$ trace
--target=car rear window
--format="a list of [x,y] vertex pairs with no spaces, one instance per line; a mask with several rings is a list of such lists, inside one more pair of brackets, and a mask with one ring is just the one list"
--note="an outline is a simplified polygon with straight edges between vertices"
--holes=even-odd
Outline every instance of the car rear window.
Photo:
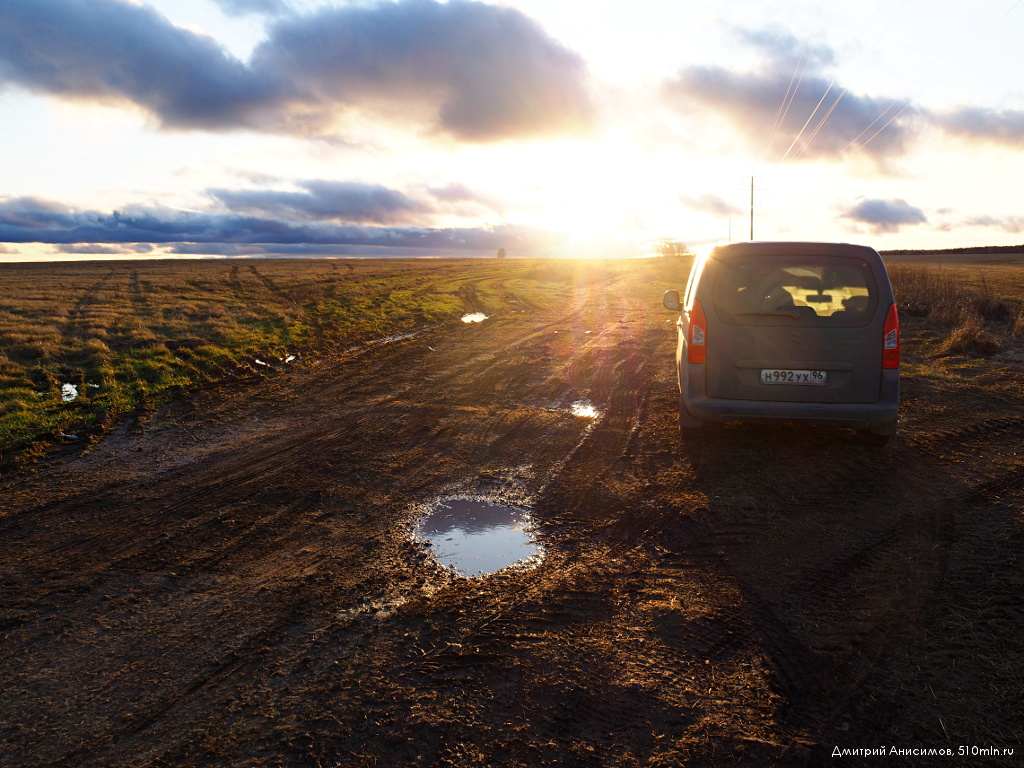
[[873,316],[877,297],[876,285],[870,264],[860,259],[842,256],[769,256],[760,255],[728,257],[720,262],[713,291],[714,306],[720,319],[729,325],[775,325],[829,327],[856,327],[866,325]]

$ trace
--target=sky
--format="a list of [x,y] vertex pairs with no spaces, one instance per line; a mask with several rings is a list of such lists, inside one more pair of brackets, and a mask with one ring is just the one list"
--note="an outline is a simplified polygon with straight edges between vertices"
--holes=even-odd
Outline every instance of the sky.
[[494,256],[643,256],[669,238],[697,249],[732,239],[853,241],[881,249],[1024,244],[1024,77],[1024,0],[628,0],[393,1],[259,0],[0,0],[0,146],[4,147],[0,192],[0,261],[211,256]]

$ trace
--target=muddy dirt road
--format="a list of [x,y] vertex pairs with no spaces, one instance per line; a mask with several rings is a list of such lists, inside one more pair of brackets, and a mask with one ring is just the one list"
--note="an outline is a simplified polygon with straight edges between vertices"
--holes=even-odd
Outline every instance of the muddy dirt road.
[[[613,766],[878,764],[878,759],[831,758],[835,748],[974,749],[941,763],[1012,765],[1015,758],[978,757],[977,749],[1020,746],[1024,723],[1024,439],[1019,365],[975,380],[906,377],[902,433],[882,450],[861,447],[843,430],[741,425],[711,431],[700,448],[681,446],[675,429],[674,326],[649,292],[617,276],[584,286],[559,311],[510,313],[315,360],[245,388],[213,387],[126,425],[83,454],[71,450],[4,478],[0,524],[0,764],[7,766]],[[468,581],[434,564],[409,536],[414,506],[451,493],[478,494],[531,506],[547,555],[540,567]],[[597,420],[575,417],[567,406],[584,396],[601,410]]]

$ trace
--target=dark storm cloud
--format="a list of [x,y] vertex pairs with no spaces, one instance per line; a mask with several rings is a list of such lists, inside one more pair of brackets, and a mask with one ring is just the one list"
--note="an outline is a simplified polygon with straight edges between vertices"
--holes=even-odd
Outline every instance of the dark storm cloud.
[[1024,111],[1016,110],[999,110],[980,108],[965,108],[953,112],[935,115],[933,119],[940,128],[951,134],[977,141],[983,141],[1011,147],[1024,147]]
[[493,256],[493,250],[470,251],[456,247],[438,246],[426,251],[419,247],[395,245],[375,245],[371,247],[355,245],[283,244],[211,244],[177,243],[167,247],[168,252],[176,255],[272,258],[368,257],[377,258],[397,257],[406,258],[430,257],[435,258],[454,258],[474,256]]
[[282,21],[272,28],[268,39],[254,52],[254,66],[284,76],[309,102],[321,104],[372,103],[379,98],[435,105],[440,126],[453,134],[470,140],[486,140],[538,133],[559,133],[578,130],[590,121],[590,104],[585,90],[586,72],[582,60],[547,36],[534,22],[516,10],[460,0],[442,4],[428,0],[406,0],[394,3],[326,8],[306,17]]
[[711,194],[704,194],[696,196],[679,195],[678,198],[683,206],[694,211],[722,217],[737,215],[743,211],[738,206],[731,204],[719,196]]
[[119,255],[128,256],[152,253],[155,249],[151,244],[145,243],[113,244],[93,243],[85,243],[81,244],[63,244],[55,246],[54,251],[58,253],[77,255]]
[[862,199],[842,213],[840,217],[861,224],[867,225],[874,234],[895,233],[903,226],[923,224],[927,222],[927,218],[921,209],[910,205],[904,200],[900,199],[885,200],[879,199]]
[[0,82],[16,83],[33,91],[65,96],[131,102],[158,116],[164,126],[212,129],[252,123],[260,106],[272,104],[280,95],[282,86],[269,76],[259,77],[211,39],[173,26],[153,9],[117,0],[4,0],[0,5]]
[[[834,59],[832,52],[823,47],[804,53],[796,39],[782,34],[745,32],[741,35],[746,43],[766,57],[757,71],[741,72],[721,67],[693,66],[683,69],[663,86],[664,100],[672,107],[688,115],[710,113],[723,118],[736,128],[752,147],[762,149],[770,146],[770,154],[780,158],[790,149],[790,157],[804,159],[833,158],[850,145],[861,146],[904,107],[905,102],[894,103],[893,99],[844,92],[842,83],[834,82],[821,70]],[[911,135],[910,123],[915,111],[908,109],[861,149],[877,161],[902,154]],[[802,52],[806,66],[802,77],[793,77]],[[773,129],[780,114],[785,115],[774,137]],[[780,111],[784,102],[790,105]]]
[[333,121],[350,108],[371,109],[404,121],[420,122],[465,140],[481,141],[578,131],[593,117],[583,60],[546,35],[538,25],[518,11],[467,1],[404,0],[366,5],[329,6],[307,15],[284,17],[273,24],[247,64],[237,59],[210,38],[176,27],[150,7],[117,0],[1,0],[0,5],[0,81],[59,96],[131,102],[157,117],[165,128],[221,130],[242,128],[313,135],[329,135]]
[[252,13],[271,15],[280,15],[289,12],[289,5],[283,0],[213,0],[229,16],[239,16]]
[[389,224],[399,222],[407,222],[416,217],[431,212],[430,207],[409,197],[401,192],[380,185],[334,181],[306,181],[299,184],[305,192],[213,189],[208,192],[230,211],[243,214],[261,214],[292,219],[333,221],[355,223]]
[[440,253],[491,253],[502,247],[520,252],[542,254],[559,244],[561,236],[550,232],[512,225],[472,228],[385,227],[317,222],[297,222],[257,216],[184,212],[158,208],[135,207],[111,213],[75,210],[55,202],[31,198],[0,198],[0,243],[46,243],[64,246],[92,247],[96,244],[170,244],[184,252],[216,253],[220,249],[236,249],[240,246],[291,248],[295,253],[330,246],[332,254],[347,250],[353,253],[386,253],[397,248],[407,255],[436,255]]

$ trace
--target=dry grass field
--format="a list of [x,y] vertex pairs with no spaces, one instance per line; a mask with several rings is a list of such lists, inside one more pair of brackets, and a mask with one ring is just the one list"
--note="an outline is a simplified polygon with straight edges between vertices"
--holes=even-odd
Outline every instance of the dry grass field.
[[[152,407],[164,394],[200,383],[267,373],[303,357],[452,320],[469,311],[536,307],[561,295],[578,267],[522,261],[395,261],[326,260],[202,261],[185,260],[174,262],[92,262],[0,265],[0,469],[19,454],[34,455],[70,433],[80,437],[104,431],[138,409]],[[67,401],[65,385],[74,386],[75,400]]]
[[[686,445],[678,439],[674,317],[661,307],[661,293],[685,284],[686,262],[310,261],[131,262],[0,267],[0,413],[5,463],[0,483],[0,723],[0,763],[14,767],[341,766],[479,767],[932,764],[903,757],[862,757],[857,749],[950,750],[942,766],[1016,765],[1024,732],[1024,325],[1024,262],[889,259],[903,325],[900,430],[884,449],[862,446],[845,430],[786,424],[725,425]],[[509,501],[529,509],[544,556],[536,566],[469,580],[441,567],[411,531],[425,504],[454,495]],[[584,398],[594,407],[585,418],[570,407]],[[488,315],[482,323],[459,322],[470,310]],[[60,390],[70,382],[80,396],[64,403]]]

